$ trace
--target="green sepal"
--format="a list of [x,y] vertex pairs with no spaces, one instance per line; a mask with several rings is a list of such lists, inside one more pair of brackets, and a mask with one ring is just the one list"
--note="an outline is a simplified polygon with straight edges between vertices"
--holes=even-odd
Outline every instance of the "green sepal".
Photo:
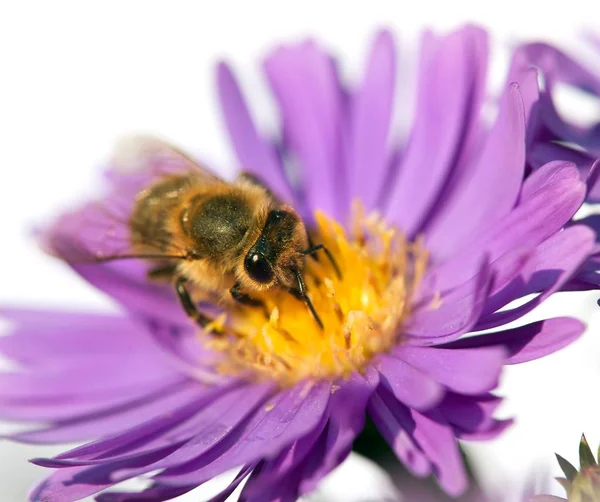
[[576,484],[578,490],[582,495],[591,496],[594,494],[594,486],[593,488],[592,480],[586,477],[581,476]]
[[596,459],[595,459],[587,441],[584,434],[582,434],[579,447],[580,467],[583,471],[584,468],[595,466],[597,465]]
[[555,478],[555,479],[563,488],[568,496],[569,496],[572,490],[572,482],[565,478]]
[[577,469],[567,460],[558,454],[554,453],[561,469],[565,475],[566,479],[570,482],[574,480],[578,473]]

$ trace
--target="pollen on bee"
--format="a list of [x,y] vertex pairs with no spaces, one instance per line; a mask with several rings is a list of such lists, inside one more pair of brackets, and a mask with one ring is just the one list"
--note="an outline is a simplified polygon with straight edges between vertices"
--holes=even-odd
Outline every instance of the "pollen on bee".
[[205,326],[205,331],[208,333],[218,333],[224,331],[226,321],[228,316],[224,313],[222,313],[211,322]]
[[363,208],[356,204],[349,232],[338,223],[319,212],[315,213],[316,228],[311,236],[314,242],[323,243],[333,254],[342,271],[342,278],[338,277],[331,263],[327,260],[307,259],[304,277],[310,298],[325,327],[320,328],[304,303],[286,292],[267,292],[260,297],[267,309],[268,316],[259,308],[236,307],[227,312],[227,320],[222,325],[228,335],[210,346],[222,355],[215,364],[219,372],[275,381],[284,386],[309,378],[313,379],[343,377],[362,370],[367,362],[379,353],[386,351],[401,340],[403,324],[410,314],[411,300],[423,277],[427,266],[428,254],[421,241],[410,242],[397,230],[386,225],[378,214],[365,215]]

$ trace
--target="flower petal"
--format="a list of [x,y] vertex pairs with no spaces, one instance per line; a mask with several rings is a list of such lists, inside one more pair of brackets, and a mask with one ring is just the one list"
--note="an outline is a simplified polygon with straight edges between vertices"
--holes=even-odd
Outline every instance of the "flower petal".
[[561,497],[550,495],[536,495],[530,499],[529,502],[567,502],[567,499]]
[[139,264],[129,263],[125,260],[120,262],[114,262],[103,264],[94,264],[74,263],[70,264],[71,268],[88,282],[108,295],[127,309],[148,318],[156,318],[180,326],[189,326],[190,321],[177,301],[172,289],[163,285],[153,284],[148,281],[145,270]]
[[457,437],[462,440],[473,441],[488,441],[495,438],[504,432],[508,428],[514,424],[514,419],[508,419],[500,420],[494,419],[487,429],[478,430],[473,432],[457,432]]
[[[324,418],[321,424],[308,434],[294,442],[290,447],[275,458],[262,461],[260,468],[255,471],[245,485],[242,495],[242,499],[253,500],[262,498],[269,501],[270,495],[274,501],[283,489],[286,493],[291,491],[292,500],[296,500],[299,494],[299,484],[303,476],[304,464],[305,460],[314,458],[319,444],[325,442],[325,429],[327,422]],[[296,486],[290,486],[294,481]]]
[[589,234],[583,225],[576,225],[552,236],[536,248],[533,252],[528,254],[520,270],[516,270],[511,281],[506,280],[502,288],[494,291],[494,296],[490,297],[482,316],[481,323],[486,323],[485,318],[513,301],[533,293],[544,292],[555,285],[558,277],[562,274],[575,274],[580,262],[573,263],[574,252],[577,255],[579,245],[588,250],[588,256],[592,251],[593,245],[589,241]]
[[585,331],[585,325],[577,319],[566,317],[560,317],[536,322],[519,327],[498,332],[485,334],[462,339],[445,345],[446,348],[455,349],[462,349],[503,346],[508,352],[505,364],[516,364],[534,360],[557,351],[573,342]]
[[[212,434],[215,427],[233,427],[253,411],[271,392],[270,386],[255,386],[249,387],[243,386],[235,388],[227,387],[216,387],[208,390],[203,395],[195,388],[196,395],[186,394],[180,397],[180,403],[164,403],[169,405],[170,414],[143,415],[143,421],[123,427],[115,433],[61,454],[45,464],[56,468],[62,465],[91,465],[97,463],[121,460],[133,457],[144,451],[154,450],[171,445],[178,445],[190,440],[199,434],[204,433],[207,439]],[[240,402],[245,407],[238,412],[228,413],[234,407],[239,407]]]
[[[57,422],[65,426],[64,433],[73,425],[72,432],[87,421],[91,424],[100,417],[105,417],[96,427],[104,424],[108,429],[117,423],[109,424],[122,413],[130,420],[148,404],[148,399],[158,400],[178,389],[185,387],[186,378],[173,367],[163,352],[155,345],[142,325],[128,318],[108,315],[50,313],[45,311],[3,310],[0,314],[13,324],[12,333],[0,339],[0,352],[22,366],[20,371],[0,373],[0,416],[22,420]],[[202,393],[202,385],[196,382],[197,391]],[[85,431],[79,429],[76,439],[85,439],[78,435]],[[56,430],[57,437],[63,433]]]
[[250,464],[243,467],[230,484],[223,490],[221,492],[210,499],[206,502],[226,502],[235,490],[247,476],[251,473],[255,466],[254,464]]
[[[102,204],[91,203],[76,211],[64,215],[43,235],[44,243],[51,253],[66,261],[76,273],[133,312],[140,313],[153,318],[159,318],[182,325],[188,322],[170,287],[149,282],[147,276],[149,266],[138,260],[119,260],[103,263],[94,262],[98,254],[105,256],[118,255],[130,253],[129,230],[128,223],[136,193],[147,185],[143,183],[132,183],[122,176],[114,181],[123,185],[117,185],[112,193],[107,196]],[[144,176],[145,183],[151,182]]]
[[389,173],[390,155],[388,147],[388,138],[391,122],[396,86],[396,49],[392,34],[387,31],[381,31],[374,41],[361,85],[350,97],[350,126],[347,162],[348,189],[349,201],[358,196],[367,210],[377,209],[381,201],[382,190]]
[[352,444],[364,426],[367,403],[374,389],[361,375],[354,374],[347,380],[340,383],[340,388],[333,393],[330,400],[328,412],[330,417],[327,425],[323,457],[320,462],[314,463],[310,471],[304,478],[300,484],[300,493],[307,493],[313,491],[317,486],[319,481],[342,462],[348,455],[352,448]]
[[217,67],[217,81],[218,95],[223,116],[232,143],[243,171],[250,172],[268,183],[270,189],[283,199],[291,203],[295,200],[295,196],[283,170],[282,163],[278,157],[274,147],[262,138],[257,131],[232,70],[227,64],[222,62]]
[[481,231],[493,225],[506,216],[516,203],[523,177],[525,162],[525,123],[523,103],[517,83],[511,84],[506,91],[502,101],[498,118],[489,134],[482,152],[469,175],[464,177],[463,185],[454,187],[453,198],[424,231],[428,248],[437,259],[450,256]]
[[400,359],[384,355],[379,358],[376,364],[376,368],[382,376],[382,382],[392,391],[396,398],[409,407],[419,410],[426,410],[436,405],[442,398],[444,394],[444,389],[436,380],[426,372],[421,371],[414,366]]
[[459,496],[465,491],[468,485],[468,481],[463,462],[453,430],[445,421],[438,411],[431,411],[423,414],[416,411],[411,412],[415,425],[413,435],[434,466],[434,471],[442,488],[451,496]]
[[372,397],[369,403],[368,411],[375,424],[396,455],[413,475],[420,477],[425,477],[431,473],[431,466],[427,458],[410,433],[414,430],[414,422],[407,407],[398,402],[391,394],[383,392],[380,388]]
[[305,194],[308,205],[311,209],[320,209],[340,221],[345,214],[341,209],[340,186],[345,186],[342,152],[343,111],[342,92],[334,64],[330,57],[314,43],[309,41],[298,45],[282,47],[267,57],[263,67],[281,108],[285,138],[291,148],[291,152],[301,163],[301,183],[305,190]]
[[9,323],[8,335],[0,337],[0,354],[28,370],[52,370],[61,369],[83,361],[87,364],[92,364],[97,360],[129,358],[134,348],[136,353],[152,360],[152,364],[156,364],[165,357],[149,337],[144,325],[122,315],[115,315],[22,309],[0,309],[0,317]]
[[[73,361],[63,369],[38,370],[33,372],[16,371],[0,373],[0,400],[37,399],[42,400],[55,397],[69,395],[75,398],[79,396],[87,396],[129,387],[134,387],[153,384],[157,387],[162,385],[166,381],[174,378],[174,372],[170,370],[166,361],[161,364],[154,366],[154,371],[150,371],[156,363],[156,357],[151,362],[142,355],[131,354],[126,360],[127,364],[115,365],[115,358],[103,358],[91,359],[77,363]],[[106,375],[106,378],[98,378],[99,375]]]
[[[184,378],[167,380],[159,386],[155,384],[139,386],[130,388],[126,387],[89,396],[82,395],[76,398],[67,394],[48,399],[37,398],[33,399],[7,399],[0,402],[0,414],[4,419],[35,422],[50,421],[57,424],[68,423],[74,424],[81,420],[87,422],[90,417],[104,417],[100,424],[107,428],[102,430],[103,432],[118,425],[107,417],[114,414],[114,419],[118,420],[117,415],[130,413],[135,415],[139,407],[147,404],[150,399],[155,400],[164,395],[173,392],[174,388],[180,385]],[[80,437],[71,440],[85,439]]]
[[[124,403],[102,403],[102,407],[91,410],[81,410],[77,415],[73,415],[55,422],[49,426],[16,434],[12,438],[21,442],[40,444],[54,444],[86,440],[100,436],[106,436],[136,427],[148,420],[159,418],[163,414],[165,409],[175,409],[182,404],[194,399],[201,399],[204,389],[195,382],[182,382],[175,385],[158,387],[154,392],[148,392],[134,399],[130,397]],[[61,403],[56,403],[55,407],[62,407]]]
[[414,312],[405,328],[405,335],[411,345],[433,345],[454,339],[472,328],[480,317],[481,312],[485,305],[492,283],[491,271],[488,264],[484,263],[478,275],[450,291],[442,293],[437,305],[434,305],[436,296],[421,301]]
[[536,172],[524,182],[518,206],[498,222],[465,246],[462,251],[449,260],[434,268],[429,273],[435,276],[437,289],[442,290],[450,285],[457,284],[474,275],[478,269],[482,256],[487,256],[492,265],[505,254],[519,250],[526,251],[535,247],[556,233],[566,225],[583,203],[586,189],[574,164],[561,162],[548,164]]
[[39,483],[31,490],[29,497],[30,502],[36,502],[45,500],[49,501],[66,502],[76,501],[93,494],[111,485],[99,486],[71,482],[77,476],[85,472],[86,467],[73,467],[58,470],[50,476]]
[[423,414],[409,409],[400,403],[384,388],[380,387],[370,401],[369,412],[380,431],[399,457],[414,475],[421,477],[425,476],[432,472],[438,479],[443,489],[451,496],[458,496],[467,488],[467,479],[457,442],[455,438],[453,429],[445,420],[439,411],[434,409]]
[[[29,495],[32,502],[44,501],[73,502],[112,486],[114,482],[111,477],[113,472],[121,467],[123,463],[115,462],[89,467],[70,467],[60,469],[36,486]],[[137,465],[151,464],[157,455],[162,455],[162,452],[149,452],[137,458]]]
[[434,347],[421,347],[402,345],[392,351],[393,356],[419,369],[450,389],[463,394],[470,394],[474,395],[489,391],[497,387],[506,354],[504,347],[488,347],[476,349],[466,349],[459,351]]
[[409,236],[414,235],[422,225],[440,193],[449,174],[461,154],[461,148],[468,148],[473,125],[477,121],[487,59],[487,34],[482,30],[469,26],[437,41],[431,33],[426,33],[423,43],[416,118],[406,150],[403,155],[396,184],[390,195],[390,202],[386,212],[388,221],[393,222]]
[[[210,406],[201,409],[190,420],[176,426],[172,431],[168,429],[143,448],[159,449],[175,440],[177,448],[160,458],[150,465],[145,465],[140,468],[125,466],[112,476],[115,482],[120,481],[152,471],[186,465],[198,459],[213,458],[230,449],[241,432],[246,430],[249,424],[255,424],[259,417],[264,417],[267,400],[272,399],[278,403],[287,395],[278,395],[271,399],[272,389],[268,386],[255,384],[224,395]],[[133,464],[138,455],[136,451],[132,454],[125,453],[123,458]],[[239,461],[210,476],[212,477],[240,465]],[[190,482],[197,485],[202,482]]]
[[[147,445],[134,455],[124,455],[121,459],[100,461],[98,465],[70,467],[62,468],[34,491],[43,500],[52,500],[53,496],[63,496],[65,501],[78,500],[78,497],[90,495],[113,485],[120,480],[127,479],[135,475],[149,472],[171,455],[179,451],[181,438],[175,438],[162,442],[163,447],[154,447]],[[184,423],[183,429],[189,425],[188,435],[197,438],[195,452],[200,453],[202,449],[207,450],[228,436],[235,428],[236,424],[256,407],[249,402],[258,399],[258,403],[264,401],[265,387],[253,386],[245,390],[244,405],[240,406],[240,395],[233,395],[236,399],[229,403],[229,409],[214,404],[202,409],[204,423]],[[160,485],[149,491],[160,493],[171,493]],[[200,483],[191,483],[180,487],[183,493]],[[169,438],[169,430],[165,430],[165,438]]]
[[552,46],[542,43],[525,44],[521,49],[527,56],[531,64],[540,68],[545,79],[546,91],[541,95],[539,104],[540,122],[553,134],[556,139],[576,144],[586,149],[600,153],[600,144],[593,128],[583,127],[569,123],[562,118],[556,109],[552,100],[552,92],[556,83],[560,82],[599,96],[600,92],[600,75],[593,73],[581,65],[574,59]]
[[[322,383],[305,383],[281,392],[273,400],[274,408],[267,405],[258,410],[251,419],[238,430],[227,435],[218,447],[209,451],[207,455],[196,453],[199,445],[190,444],[185,445],[170,458],[154,466],[155,469],[166,467],[156,478],[162,483],[176,485],[199,484],[225,471],[241,464],[277,454],[283,448],[291,444],[296,439],[308,433],[317,426],[326,410],[330,394],[330,384]],[[199,436],[198,441],[204,443],[204,438]]]
[[[297,465],[295,470],[284,474],[275,481],[267,485],[263,483],[261,477],[262,471],[258,472],[255,470],[242,491],[239,501],[274,502],[295,502],[298,500],[299,484],[308,465],[316,463],[305,458]],[[255,492],[250,492],[248,488],[255,488],[254,481],[261,482],[260,486],[262,487],[260,491],[256,490],[256,494],[252,495]]]
[[197,487],[194,486],[184,487],[173,487],[154,483],[153,485],[139,492],[105,492],[100,494],[95,497],[95,502],[132,502],[137,501],[146,502],[150,501],[155,502],[160,502],[173,499],[187,493]]
[[486,429],[493,424],[493,414],[501,403],[502,399],[490,393],[469,396],[452,392],[448,392],[438,407],[438,408],[448,423],[461,431],[467,431],[471,432]]
[[525,266],[526,271],[522,274],[527,280],[524,285],[520,280],[508,286],[513,289],[512,293],[503,295],[508,298],[519,298],[537,291],[542,291],[538,296],[524,304],[514,308],[493,313],[483,317],[476,325],[474,330],[481,330],[488,329],[506,324],[521,317],[532,310],[549,296],[563,287],[590,255],[594,245],[595,235],[589,228],[582,225],[578,225],[557,233],[540,246]]
[[560,186],[564,183],[568,186],[575,186],[575,183],[581,180],[580,174],[572,162],[566,161],[553,161],[546,164],[534,172],[525,179],[521,188],[519,205],[525,204],[526,202],[535,198],[538,194],[543,193],[550,187],[555,186]]
[[514,82],[518,84],[522,95],[528,136],[536,124],[537,118],[534,107],[539,99],[538,70],[532,66],[530,59],[526,52],[518,47],[514,52],[510,66],[506,83],[508,85]]

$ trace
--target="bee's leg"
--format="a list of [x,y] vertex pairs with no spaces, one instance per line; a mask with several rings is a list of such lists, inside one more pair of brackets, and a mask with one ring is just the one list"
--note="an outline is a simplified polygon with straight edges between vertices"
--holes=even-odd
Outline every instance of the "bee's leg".
[[[309,253],[308,250],[306,251],[304,251],[303,254],[310,255],[314,260],[318,262],[319,260],[319,256],[313,253]],[[309,250],[314,248],[315,247],[314,242],[311,237],[312,236],[308,235],[308,240]]]
[[301,252],[301,253],[305,255],[309,255],[317,259],[314,254],[319,250],[323,250],[334,269],[338,278],[341,279],[342,277],[341,271],[335,259],[329,249],[322,244],[312,245],[309,240],[309,248]]
[[305,303],[319,326],[323,330],[324,326],[318,314],[306,292],[306,287],[299,271],[294,269],[294,274],[296,278],[298,286],[298,289],[292,288],[288,289],[288,292],[297,298]]
[[263,311],[264,314],[267,319],[270,317],[270,313],[265,304],[260,300],[253,298],[247,294],[242,292],[240,283],[236,282],[229,291],[233,299],[240,304],[245,305],[256,307],[260,307]]
[[241,291],[241,284],[237,281],[230,289],[229,291],[233,299],[237,302],[244,305],[255,306],[263,306],[264,308],[264,303],[261,301],[251,297],[247,294]]
[[185,285],[186,280],[182,277],[178,277],[175,282],[175,289],[179,300],[188,317],[196,322],[200,326],[204,328],[213,320],[199,311],[196,305],[193,301]]

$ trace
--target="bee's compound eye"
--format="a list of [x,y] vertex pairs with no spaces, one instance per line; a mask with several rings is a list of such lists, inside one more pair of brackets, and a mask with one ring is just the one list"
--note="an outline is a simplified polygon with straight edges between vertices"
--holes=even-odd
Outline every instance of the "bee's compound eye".
[[258,253],[250,253],[246,256],[244,264],[245,269],[249,276],[256,281],[264,284],[271,282],[273,278],[273,272],[269,263],[265,257]]

